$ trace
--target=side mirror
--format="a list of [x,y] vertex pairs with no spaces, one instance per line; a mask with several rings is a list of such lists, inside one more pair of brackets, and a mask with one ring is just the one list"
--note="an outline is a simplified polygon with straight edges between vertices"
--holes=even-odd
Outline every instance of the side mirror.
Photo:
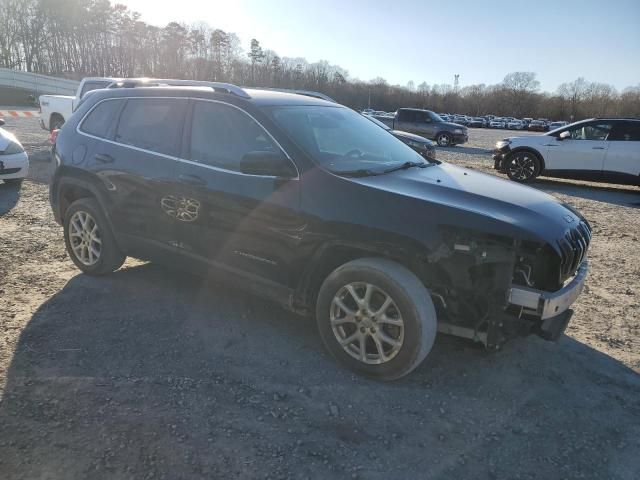
[[562,141],[563,140],[571,138],[571,133],[568,131],[562,131],[558,137],[558,140]]
[[0,126],[1,126],[5,125],[5,121],[2,119],[0,119]]
[[246,174],[267,176],[286,177],[290,178],[296,176],[296,171],[289,159],[279,152],[253,151],[247,153],[240,162],[240,171]]

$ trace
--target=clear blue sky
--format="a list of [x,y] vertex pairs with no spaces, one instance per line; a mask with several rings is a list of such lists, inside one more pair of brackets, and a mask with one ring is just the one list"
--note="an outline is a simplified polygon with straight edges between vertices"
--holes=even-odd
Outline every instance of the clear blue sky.
[[146,22],[159,25],[175,20],[188,23],[201,22],[238,34],[246,51],[252,36],[281,56],[304,57],[310,62],[325,60],[347,69],[351,77],[367,80],[380,75],[391,83],[404,85],[410,80],[431,84],[452,83],[454,74],[460,74],[460,86],[478,83],[494,84],[501,81],[505,74],[514,71],[535,71],[543,90],[554,91],[559,84],[582,76],[588,80],[609,83],[619,89],[640,83],[640,0],[494,0],[385,0],[325,0],[321,1],[253,0],[180,0],[176,2],[153,0],[113,0],[141,13]]

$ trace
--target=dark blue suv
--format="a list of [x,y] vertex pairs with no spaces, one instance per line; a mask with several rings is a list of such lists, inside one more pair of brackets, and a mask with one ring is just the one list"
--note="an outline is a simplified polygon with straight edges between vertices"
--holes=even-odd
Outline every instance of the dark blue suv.
[[587,272],[586,254],[591,234],[587,221],[572,208],[539,191],[488,175],[427,159],[356,112],[306,91],[301,94],[256,89],[246,90],[229,84],[161,81],[153,83],[126,82],[90,93],[60,131],[55,148],[56,171],[49,191],[55,218],[63,227],[67,250],[74,263],[86,274],[101,275],[118,269],[128,255],[212,275],[278,301],[296,313],[314,314],[325,346],[338,360],[359,373],[381,379],[395,379],[414,369],[431,350],[437,330],[468,338],[495,349],[511,336],[532,333],[554,340],[564,331]]

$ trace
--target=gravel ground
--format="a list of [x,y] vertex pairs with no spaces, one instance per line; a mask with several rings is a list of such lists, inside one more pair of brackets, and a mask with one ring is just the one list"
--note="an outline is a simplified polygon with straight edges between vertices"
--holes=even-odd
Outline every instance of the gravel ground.
[[[324,351],[312,321],[284,312],[278,306],[209,281],[133,260],[113,275],[96,279],[79,274],[65,254],[61,229],[54,222],[48,205],[46,181],[50,170],[45,137],[33,119],[8,120],[8,127],[26,144],[32,159],[31,179],[18,190],[0,184],[0,479],[42,479],[353,478],[638,479],[640,470],[640,270],[640,195],[637,189],[544,179],[534,185],[579,208],[594,226],[590,277],[566,336],[553,344],[534,337],[514,340],[498,353],[488,353],[467,341],[441,335],[426,362],[406,378],[386,385],[356,377],[336,365]],[[489,149],[505,132],[472,129],[468,145],[439,150],[440,159],[492,173]]]

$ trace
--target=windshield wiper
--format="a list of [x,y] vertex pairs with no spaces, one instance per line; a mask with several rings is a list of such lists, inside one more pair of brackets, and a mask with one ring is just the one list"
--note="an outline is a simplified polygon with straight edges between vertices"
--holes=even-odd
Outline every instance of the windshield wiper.
[[407,161],[400,165],[383,171],[385,172],[383,173],[389,173],[400,170],[405,170],[409,168],[416,167],[424,168],[430,165],[432,165],[426,162],[413,162]]
[[334,173],[351,177],[362,177],[379,175],[381,173],[368,169],[356,169],[358,170],[338,171],[334,171]]

